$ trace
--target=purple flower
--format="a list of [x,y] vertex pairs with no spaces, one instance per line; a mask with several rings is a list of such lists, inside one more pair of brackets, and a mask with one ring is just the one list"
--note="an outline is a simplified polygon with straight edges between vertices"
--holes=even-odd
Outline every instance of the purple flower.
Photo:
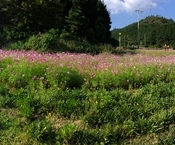
[[35,80],[37,79],[37,76],[35,74],[32,79]]

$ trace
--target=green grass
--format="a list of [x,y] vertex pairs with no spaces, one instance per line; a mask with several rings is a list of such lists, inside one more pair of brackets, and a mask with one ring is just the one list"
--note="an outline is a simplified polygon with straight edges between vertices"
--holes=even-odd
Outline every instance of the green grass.
[[[42,62],[29,62],[24,59],[15,60],[11,58],[4,58],[0,60],[0,144],[4,145],[9,144],[26,144],[39,145],[43,144],[70,145],[95,145],[142,144],[174,144],[175,124],[175,67],[173,63],[174,51],[169,51],[168,54],[162,51],[152,50],[140,50],[134,55],[127,54],[122,56],[114,56],[114,60],[110,54],[103,54],[84,59],[84,61],[79,60],[79,65],[73,62],[77,59],[72,59],[64,65],[59,65],[64,63],[65,59],[63,60],[59,59],[56,64],[53,65],[52,61]],[[102,61],[107,57],[109,62],[98,63],[97,56]],[[80,62],[89,64],[83,70]],[[115,59],[117,59],[118,64],[114,66],[110,65],[115,63]],[[106,66],[111,66],[107,70],[101,68]],[[146,60],[141,62],[139,58],[143,58]],[[75,67],[69,67],[72,63]],[[153,61],[149,61],[151,57]]]
[[161,49],[154,50],[148,49],[144,49],[146,50],[140,49],[136,50],[136,53],[149,55],[150,56],[163,56],[174,55],[175,53],[175,51],[171,49],[170,49],[165,52],[163,48]]

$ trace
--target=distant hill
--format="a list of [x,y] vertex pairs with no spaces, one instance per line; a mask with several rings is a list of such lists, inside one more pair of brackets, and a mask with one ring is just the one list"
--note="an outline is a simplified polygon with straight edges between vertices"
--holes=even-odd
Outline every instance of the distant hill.
[[[157,16],[159,15],[155,16],[149,16],[144,19],[140,20],[139,27],[140,45],[142,47],[152,47],[161,48],[164,44],[171,45],[169,46],[175,48],[175,21],[171,19],[167,19],[161,16]],[[118,39],[119,37],[119,33],[121,33],[121,44],[122,46],[126,46],[137,45],[138,43],[138,23],[136,22],[125,27],[120,29],[116,29],[112,30],[112,36],[114,39]]]

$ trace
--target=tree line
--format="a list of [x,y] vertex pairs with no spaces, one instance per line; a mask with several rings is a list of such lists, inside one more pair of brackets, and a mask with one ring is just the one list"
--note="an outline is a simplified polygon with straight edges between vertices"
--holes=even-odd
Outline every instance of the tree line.
[[57,34],[60,38],[70,40],[82,41],[86,40],[88,42],[92,44],[102,44],[107,43],[109,44],[113,42],[110,29],[111,21],[109,13],[106,8],[106,5],[100,0],[1,0],[0,7],[0,45],[28,39],[31,36],[45,33],[52,29],[56,30]]
[[[140,21],[139,34],[140,37],[139,38],[141,47],[163,48],[161,47],[165,44],[166,44],[175,49],[175,21],[171,19],[167,19],[159,15],[155,16],[152,15],[145,18]],[[138,29],[137,22],[135,23],[133,23],[121,29],[114,29],[112,32],[112,37],[116,39],[118,39],[119,35],[120,32],[121,34],[121,45],[124,46],[129,47],[135,45],[133,46],[137,46],[138,44]]]

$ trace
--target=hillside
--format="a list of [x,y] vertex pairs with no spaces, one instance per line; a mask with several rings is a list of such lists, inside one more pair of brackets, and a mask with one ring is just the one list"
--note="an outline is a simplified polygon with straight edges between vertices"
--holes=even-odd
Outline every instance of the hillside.
[[[171,46],[173,48],[175,48],[175,21],[174,21],[171,19],[167,19],[163,17],[159,16],[149,16],[144,19],[140,20],[139,35],[140,33],[140,46],[145,47],[154,47],[159,48],[163,46],[161,45],[167,44]],[[122,46],[126,46],[137,45],[138,43],[138,27],[137,22],[135,22],[123,28],[119,29],[114,29],[112,32],[112,37],[116,39],[120,38],[119,37],[118,34],[121,33],[121,44]]]

